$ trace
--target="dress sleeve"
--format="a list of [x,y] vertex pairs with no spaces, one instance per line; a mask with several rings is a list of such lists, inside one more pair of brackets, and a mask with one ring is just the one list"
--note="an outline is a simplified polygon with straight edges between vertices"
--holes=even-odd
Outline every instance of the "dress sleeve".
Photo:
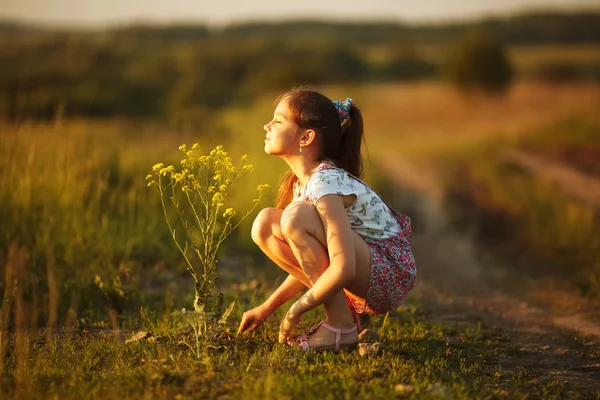
[[357,189],[354,184],[344,171],[337,169],[324,169],[326,170],[317,171],[311,178],[307,186],[306,191],[308,198],[315,206],[320,198],[328,194],[349,195],[357,195]]

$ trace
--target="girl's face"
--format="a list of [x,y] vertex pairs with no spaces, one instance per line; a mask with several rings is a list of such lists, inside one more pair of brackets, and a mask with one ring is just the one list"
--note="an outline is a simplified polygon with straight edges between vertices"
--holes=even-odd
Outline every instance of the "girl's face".
[[300,147],[301,129],[291,118],[287,99],[283,99],[277,106],[272,120],[264,126],[266,132],[265,145],[265,152],[272,155],[283,156],[296,154]]

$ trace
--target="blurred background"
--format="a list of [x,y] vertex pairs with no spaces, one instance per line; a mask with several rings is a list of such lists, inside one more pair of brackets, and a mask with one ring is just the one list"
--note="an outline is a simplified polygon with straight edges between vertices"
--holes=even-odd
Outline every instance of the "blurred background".
[[[400,210],[413,218],[420,291],[428,287],[456,295],[491,286],[547,302],[596,301],[600,296],[600,9],[596,1],[424,1],[409,4],[395,1],[347,2],[336,7],[316,1],[287,4],[264,0],[251,2],[144,1],[102,2],[11,0],[0,9],[0,290],[5,306],[16,290],[32,326],[75,325],[118,316],[143,306],[165,311],[192,303],[192,282],[167,230],[157,194],[146,186],[145,176],[156,162],[178,163],[178,145],[197,142],[207,151],[219,143],[235,158],[248,153],[256,170],[234,190],[230,205],[240,209],[250,207],[257,183],[269,183],[275,188],[287,167],[282,161],[264,155],[263,125],[270,120],[277,95],[295,85],[308,84],[332,98],[352,97],[363,111],[366,132],[365,179]],[[219,257],[220,285],[242,291],[271,286],[282,276],[251,242],[249,232],[254,213],[226,243]],[[274,191],[262,206],[273,206]]]

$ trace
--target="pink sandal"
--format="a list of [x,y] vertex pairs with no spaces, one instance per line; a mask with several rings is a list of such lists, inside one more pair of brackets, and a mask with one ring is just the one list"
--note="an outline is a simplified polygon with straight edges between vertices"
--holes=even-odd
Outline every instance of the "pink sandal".
[[[341,335],[345,334],[349,334],[357,331],[357,326],[355,325],[351,328],[345,330],[336,328],[322,321],[318,324],[313,326],[304,334],[298,336],[288,341],[288,344],[293,347],[297,347],[304,351],[312,350],[317,351],[330,350],[336,352],[343,350],[349,351],[354,349],[358,346],[358,342],[350,344],[340,345]],[[336,334],[336,341],[335,346],[327,346],[316,348],[310,347],[308,340],[309,336],[319,328],[321,326]]]

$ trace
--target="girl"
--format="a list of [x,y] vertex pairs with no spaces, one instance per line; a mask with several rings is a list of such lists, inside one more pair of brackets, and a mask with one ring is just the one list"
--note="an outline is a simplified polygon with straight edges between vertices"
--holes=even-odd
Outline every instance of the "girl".
[[[362,176],[361,145],[363,138],[363,123],[361,113],[351,100],[333,102],[318,92],[306,90],[294,90],[281,96],[271,121],[266,125],[265,152],[283,158],[290,168],[279,190],[276,208],[264,208],[253,223],[252,238],[266,255],[289,275],[276,291],[261,305],[243,314],[239,332],[246,333],[257,329],[268,316],[306,287],[306,293],[290,307],[280,326],[279,341],[305,350],[350,349],[357,347],[359,330],[369,321],[368,314],[380,314],[396,309],[416,282],[415,262],[411,250],[411,223],[408,217],[396,211],[357,177]],[[303,314],[322,304],[327,318],[303,335],[293,338],[289,335]]]

